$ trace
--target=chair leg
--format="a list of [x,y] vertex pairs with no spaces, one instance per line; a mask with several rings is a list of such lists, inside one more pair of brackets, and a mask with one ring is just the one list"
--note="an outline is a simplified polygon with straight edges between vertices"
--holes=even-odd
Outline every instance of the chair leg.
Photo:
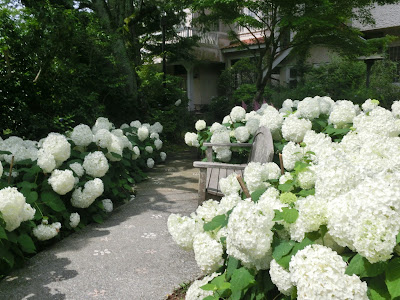
[[206,195],[206,187],[207,173],[207,169],[205,168],[200,168],[199,182],[198,197],[198,205],[200,205],[205,201]]

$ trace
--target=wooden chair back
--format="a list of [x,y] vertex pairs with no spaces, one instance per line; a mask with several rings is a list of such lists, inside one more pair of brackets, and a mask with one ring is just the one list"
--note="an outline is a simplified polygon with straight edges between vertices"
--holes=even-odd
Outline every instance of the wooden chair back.
[[248,162],[258,162],[262,163],[271,162],[273,159],[274,152],[274,148],[272,136],[270,130],[263,126],[256,131],[254,139],[250,156]]

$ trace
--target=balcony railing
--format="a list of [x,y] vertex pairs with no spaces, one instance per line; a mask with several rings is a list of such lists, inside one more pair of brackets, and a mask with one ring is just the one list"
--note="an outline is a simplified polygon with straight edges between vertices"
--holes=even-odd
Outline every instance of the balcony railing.
[[219,34],[216,32],[210,32],[204,33],[191,27],[182,27],[177,29],[177,34],[181,37],[185,37],[183,38],[197,36],[200,38],[199,43],[209,45],[218,46],[218,40]]

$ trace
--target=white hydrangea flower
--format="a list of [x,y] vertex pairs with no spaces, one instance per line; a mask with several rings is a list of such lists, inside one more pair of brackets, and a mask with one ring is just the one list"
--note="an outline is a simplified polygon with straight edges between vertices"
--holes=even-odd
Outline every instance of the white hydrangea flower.
[[[225,127],[224,126],[225,130],[221,130],[215,131],[211,137],[211,143],[218,143],[216,144],[225,143],[230,143],[230,132],[228,129],[227,131]],[[228,149],[230,148],[225,146],[221,147],[217,146],[213,146],[213,150],[216,152],[220,151],[218,150]]]
[[26,203],[26,199],[23,194],[18,191],[16,187],[6,187],[0,190],[0,211],[4,220],[6,224],[6,230],[11,232],[12,231],[20,226],[21,222],[26,221],[33,219],[35,214],[35,210],[30,205]]
[[193,249],[193,241],[195,236],[203,231],[203,222],[200,220],[196,220],[186,216],[182,216],[179,214],[171,214],[168,218],[167,224],[168,230],[172,237],[175,242],[184,250],[188,251]]
[[275,140],[279,139],[282,137],[280,135],[283,122],[284,121],[278,110],[272,106],[266,105],[265,104],[265,108],[263,111],[262,116],[260,120],[260,126],[265,126],[269,128],[271,132],[272,136]]
[[241,190],[241,187],[237,179],[237,174],[235,173],[233,173],[228,176],[220,179],[219,184],[221,192],[225,195],[236,194]]
[[[111,142],[108,146],[107,148],[108,152],[106,155],[107,158],[111,161],[120,161],[122,156],[123,152],[124,145],[124,141],[119,138],[119,137],[113,134],[111,134]],[[121,157],[117,157],[112,154],[113,153],[117,154]]]
[[150,133],[158,133],[158,134],[162,133],[163,129],[163,127],[160,122],[155,122],[154,124],[150,126],[150,130],[149,128]]
[[206,201],[204,201],[196,210],[196,216],[205,222],[210,222],[214,217],[218,215],[218,212],[219,202],[211,199]]
[[330,299],[341,300],[345,299],[362,300],[367,300],[367,284],[359,279],[356,275],[350,276],[345,274],[347,264],[344,261],[341,256],[329,248],[319,245],[310,245],[299,251],[293,256],[289,264],[289,268],[292,282],[297,288],[297,293],[298,299]]
[[269,171],[265,164],[262,164],[258,162],[250,162],[246,167],[244,171],[244,180],[250,192],[251,193],[260,188],[267,187],[270,185],[267,181],[268,179],[272,179],[274,178],[269,178]]
[[240,106],[236,106],[231,110],[230,115],[232,122],[242,122],[245,118],[246,112],[244,108]]
[[223,124],[232,124],[232,121],[230,115],[228,115],[224,117],[222,123]]
[[105,129],[99,129],[95,134],[93,139],[96,144],[97,145],[102,148],[108,148],[112,142],[112,136],[111,132]]
[[76,162],[71,164],[70,163],[69,168],[73,171],[74,171],[77,176],[80,177],[84,175],[84,169],[82,165],[80,163]]
[[33,234],[38,240],[43,241],[51,239],[57,235],[61,227],[61,223],[59,222],[55,222],[55,223],[48,225],[43,223],[39,225],[33,229]]
[[0,155],[0,159],[4,159],[7,163],[11,164],[13,158],[15,163],[27,159],[36,160],[38,151],[36,144],[36,142],[25,140],[15,136],[11,136],[0,143],[0,150],[11,152],[12,154],[9,155],[7,154]]
[[234,131],[234,135],[238,142],[243,143],[247,142],[248,141],[250,137],[250,133],[249,132],[248,127],[244,126],[243,126],[236,128]]
[[107,213],[111,213],[113,210],[113,203],[111,199],[103,199],[102,202],[104,209]]
[[168,155],[164,152],[160,152],[160,157],[162,161],[165,161],[167,156]]
[[133,146],[132,152],[133,150],[132,157],[133,159],[137,159],[140,155],[140,150],[136,145],[134,148]]
[[162,148],[163,144],[163,143],[160,139],[156,139],[154,142],[154,144],[157,150],[160,150]]
[[120,128],[121,130],[126,129],[130,127],[127,123],[125,123],[121,125]]
[[282,128],[282,134],[283,138],[289,141],[295,142],[297,143],[302,142],[305,135],[307,131],[311,130],[312,126],[312,124],[310,120],[306,119],[300,119],[298,118],[294,115],[290,115],[283,121]]
[[396,245],[396,236],[400,229],[400,177],[399,173],[382,172],[371,178],[367,178],[361,182],[354,188],[347,193],[343,194],[328,202],[327,216],[329,232],[333,238],[339,245],[348,247],[356,251],[373,263],[381,261],[385,261],[391,258],[393,250]]
[[285,145],[282,151],[282,156],[283,164],[284,168],[288,171],[292,171],[294,169],[295,165],[296,162],[301,160],[303,157],[303,151],[301,147],[293,142],[289,142],[289,143]]
[[294,104],[292,99],[285,99],[287,100],[283,101],[281,109],[279,109],[279,113],[282,114],[286,115],[292,113],[293,111]]
[[237,194],[231,193],[233,194],[226,195],[220,199],[219,206],[218,206],[216,215],[220,215],[225,214],[232,209],[241,201],[241,197],[236,193]]
[[146,152],[149,153],[153,153],[153,147],[151,146],[146,146],[145,149]]
[[90,206],[96,199],[97,198],[103,194],[104,190],[104,186],[102,180],[98,178],[85,182],[84,188],[82,191],[82,188],[78,188],[74,191],[72,195],[71,202],[72,206],[80,208],[86,208]]
[[109,166],[108,161],[103,152],[99,151],[95,151],[95,152],[90,153],[85,156],[83,164],[83,167],[88,175],[95,177],[102,177],[106,174],[109,169]]
[[48,181],[52,188],[55,192],[61,195],[65,195],[73,189],[75,183],[75,179],[71,170],[61,170],[55,169],[52,173]]
[[185,138],[185,142],[188,146],[199,147],[200,145],[198,139],[198,137],[196,133],[188,132],[185,135],[184,140]]
[[91,129],[88,125],[82,124],[75,126],[71,134],[71,138],[74,143],[78,146],[84,146],[82,147],[88,146],[92,141],[93,143],[93,134]]
[[148,158],[146,163],[148,168],[153,168],[155,163],[153,159],[152,158]]
[[71,213],[70,216],[70,220],[69,225],[73,228],[77,227],[79,225],[80,221],[80,217],[79,213],[78,213],[74,212],[76,213]]
[[291,173],[289,172],[285,172],[284,175],[283,173],[279,179],[279,184],[283,184],[287,182],[288,181],[293,180],[293,177]]
[[138,127],[137,136],[138,134],[138,138],[141,142],[142,141],[146,140],[149,136],[149,130],[146,126],[142,125],[139,129]]
[[368,115],[364,114],[359,115],[353,119],[353,127],[356,128],[357,132],[363,132],[374,133],[386,136],[395,137],[400,134],[400,127],[396,124],[396,119],[390,111],[385,109],[381,107],[377,107],[371,111],[370,111]]
[[215,122],[215,124],[214,122],[210,128],[210,132],[214,134],[216,132],[222,130],[224,131],[228,129],[223,125],[217,122]]
[[[318,98],[319,102],[320,112],[322,114],[329,115],[335,103],[330,97],[326,96],[322,97],[320,97]],[[317,95],[316,97],[318,97]]]
[[150,135],[150,139],[155,139],[153,140],[158,139],[159,139],[159,134],[155,132],[152,132]]
[[197,264],[204,274],[208,274],[214,272],[222,265],[223,261],[222,255],[224,253],[222,244],[210,237],[209,233],[203,232],[195,235],[193,243],[193,247],[195,258]]
[[343,127],[345,125],[352,123],[357,113],[353,103],[351,101],[345,100],[338,100],[340,101],[336,101],[334,106],[333,107],[328,120],[329,122],[339,128]]
[[243,265],[250,267],[254,267],[257,269],[268,269],[272,256],[271,246],[273,235],[272,228],[275,223],[272,219],[274,218],[274,212],[272,209],[268,211],[262,210],[257,203],[254,203],[251,199],[247,199],[239,202],[230,215],[227,227],[228,231],[228,235],[226,241],[227,253],[232,256],[242,261]]
[[312,120],[318,118],[321,112],[320,109],[319,101],[319,97],[317,98],[318,97],[310,98],[312,97],[307,97],[305,98],[299,102],[297,108],[297,113],[299,117],[306,118],[310,120]]
[[95,124],[92,129],[92,130],[95,135],[99,130],[104,129],[108,131],[112,129],[113,125],[112,124],[107,118],[103,117],[99,117],[96,121]]
[[253,135],[255,134],[260,125],[260,120],[256,118],[250,118],[246,123],[246,125],[245,125],[250,134]]
[[362,108],[365,113],[367,113],[375,109],[379,105],[379,101],[374,99],[375,100],[369,99],[368,99],[362,104]]
[[300,188],[305,189],[309,189],[313,188],[315,184],[316,178],[315,172],[313,170],[311,167],[299,173],[297,178]]
[[204,279],[194,281],[189,288],[186,293],[185,300],[202,300],[208,296],[212,296],[213,295],[213,291],[206,291],[200,288],[203,286],[211,281],[211,280],[220,275],[220,273],[214,273],[212,274],[203,278]]
[[182,102],[182,101],[183,100],[179,99],[175,102],[175,106],[179,106]]
[[400,118],[400,100],[396,100],[398,101],[393,101],[393,103],[391,107],[392,113],[396,118]]
[[197,131],[200,131],[206,128],[206,122],[203,120],[199,120],[195,123],[195,127]]
[[130,124],[131,127],[140,128],[142,126],[140,121],[138,120],[134,120],[136,121],[132,121]]
[[271,279],[271,280],[276,286],[281,293],[287,296],[290,296],[292,291],[294,287],[291,281],[290,273],[277,263],[275,259],[273,259],[270,264],[270,268],[269,272]]
[[69,158],[71,153],[71,146],[69,142],[67,140],[65,136],[57,133],[50,133],[44,140],[42,146],[42,150],[43,148],[44,152],[52,154],[56,162],[62,163],[63,162]]
[[221,161],[224,162],[229,162],[231,158],[232,152],[232,151],[227,148],[220,147],[218,148],[223,148],[217,151],[217,153],[216,158]]
[[301,198],[295,202],[295,207],[299,213],[297,220],[290,227],[290,231],[291,239],[300,242],[304,239],[305,233],[317,231],[321,225],[327,225],[327,200],[318,198],[312,195],[305,198]]

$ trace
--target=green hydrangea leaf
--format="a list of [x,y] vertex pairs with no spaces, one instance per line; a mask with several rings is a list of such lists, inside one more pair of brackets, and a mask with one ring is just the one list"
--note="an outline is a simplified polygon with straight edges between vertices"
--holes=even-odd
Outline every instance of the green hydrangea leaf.
[[299,214],[297,210],[293,208],[283,207],[282,210],[282,214],[283,220],[290,224],[295,222],[297,219]]
[[312,189],[302,190],[297,194],[302,197],[306,197],[310,195],[314,195],[315,194],[315,190],[313,187]]
[[1,226],[0,227],[0,239],[3,239],[8,240],[8,238],[4,228]]
[[11,252],[6,249],[5,249],[2,247],[0,247],[0,259],[1,259],[5,260],[8,265],[12,268],[14,265],[14,256]]
[[382,300],[391,299],[390,295],[384,281],[384,277],[383,276],[379,276],[379,277],[372,278],[368,283],[368,296],[370,300]]
[[26,234],[20,234],[22,235],[18,236],[18,243],[21,247],[22,251],[28,253],[34,253],[36,252],[36,248],[34,243],[32,239]]
[[389,263],[385,273],[386,276],[385,281],[387,287],[390,294],[392,298],[393,299],[397,297],[400,297],[400,258],[396,258],[392,259]]
[[242,267],[243,268],[237,269],[234,271],[230,282],[231,284],[232,295],[232,299],[240,299],[242,292],[250,287],[255,284],[255,279],[253,275],[246,268]]
[[266,190],[266,188],[261,188],[256,190],[252,193],[251,194],[251,198],[253,202],[257,202],[261,196]]
[[375,277],[385,272],[385,270],[387,266],[387,262],[380,262],[372,264],[365,258],[360,255],[361,254],[356,254],[351,260],[349,265],[346,270],[346,274],[351,275],[355,274],[359,276],[360,278],[369,277]]
[[219,215],[215,217],[209,222],[204,224],[203,227],[204,231],[211,231],[221,227],[221,228],[227,225],[228,221],[226,215]]
[[400,232],[399,232],[396,237],[396,243],[399,244],[400,242]]
[[92,219],[96,222],[100,224],[102,224],[104,221],[102,216],[98,214],[96,214],[92,216]]
[[217,290],[217,286],[215,284],[209,283],[207,284],[206,284],[200,287],[202,289],[206,291],[215,291]]
[[227,280],[231,280],[230,279],[233,274],[235,270],[239,268],[240,264],[239,260],[238,260],[232,256],[229,256],[228,261],[226,273],[226,276]]
[[57,212],[61,212],[66,210],[66,208],[63,202],[58,194],[53,191],[45,191],[41,193],[41,199],[44,203],[55,211]]
[[279,240],[277,238],[278,244],[274,248],[272,253],[272,257],[277,261],[281,259],[284,256],[290,253],[291,249],[292,250],[296,243],[294,241],[290,240],[291,241]]

